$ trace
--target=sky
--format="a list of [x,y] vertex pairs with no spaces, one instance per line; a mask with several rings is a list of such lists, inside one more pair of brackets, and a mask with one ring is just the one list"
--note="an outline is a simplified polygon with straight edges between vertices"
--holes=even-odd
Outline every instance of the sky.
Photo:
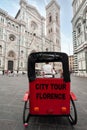
[[[73,53],[72,35],[72,22],[71,24],[72,16],[72,0],[56,0],[58,3],[60,7],[60,23],[61,39],[61,51],[67,53],[68,55],[72,55]],[[1,0],[0,3],[0,8],[4,10],[10,15],[14,17],[16,16],[16,14],[20,8],[19,3],[20,0]],[[45,6],[52,0],[27,0],[29,4],[30,4],[36,7],[38,11],[39,11],[41,15],[45,17]]]

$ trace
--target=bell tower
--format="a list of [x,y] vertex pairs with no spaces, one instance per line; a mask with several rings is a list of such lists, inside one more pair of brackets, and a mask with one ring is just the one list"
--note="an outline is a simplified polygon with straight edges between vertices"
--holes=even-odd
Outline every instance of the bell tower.
[[60,52],[61,51],[60,36],[60,7],[56,1],[57,0],[51,0],[51,1],[46,7],[46,35],[47,37],[50,41],[50,51],[55,51]]

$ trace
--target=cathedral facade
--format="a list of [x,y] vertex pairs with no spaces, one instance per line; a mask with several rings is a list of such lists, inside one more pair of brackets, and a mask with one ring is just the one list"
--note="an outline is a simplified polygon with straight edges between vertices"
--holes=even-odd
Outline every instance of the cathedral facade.
[[15,17],[15,18],[11,16],[5,11],[1,9],[0,10],[0,71],[4,70],[21,71],[26,71],[27,69],[27,62],[28,56],[31,52],[46,51],[57,51],[57,52],[61,51],[60,40],[60,8],[56,0],[51,0],[51,1],[46,7],[46,18],[43,17],[34,6],[31,5],[26,2],[26,0],[20,0],[20,8],[17,13]]
[[73,33],[73,40],[74,56],[74,73],[79,76],[87,77],[87,0],[73,0],[72,4],[73,10],[73,17],[72,21]]

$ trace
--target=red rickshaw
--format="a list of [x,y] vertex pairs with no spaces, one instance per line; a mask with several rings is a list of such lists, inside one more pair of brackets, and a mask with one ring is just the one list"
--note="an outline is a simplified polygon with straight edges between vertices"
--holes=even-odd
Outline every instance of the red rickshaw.
[[[68,58],[67,54],[59,52],[33,52],[35,53],[31,53],[28,58],[28,71],[29,87],[29,91],[26,92],[24,96],[24,102],[23,118],[23,122],[24,126],[27,126],[29,121],[30,116],[64,116],[68,117],[69,120],[72,125],[75,125],[77,122],[77,114],[75,105],[74,101],[74,97],[75,97],[74,93],[70,91],[70,76],[69,69]],[[35,68],[35,63],[43,63],[45,62],[60,62],[62,63],[63,73],[63,78],[41,78],[36,77]]]

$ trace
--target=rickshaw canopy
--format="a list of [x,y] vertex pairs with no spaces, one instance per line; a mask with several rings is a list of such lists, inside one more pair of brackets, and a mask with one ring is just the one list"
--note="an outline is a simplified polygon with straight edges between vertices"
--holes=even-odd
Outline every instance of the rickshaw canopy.
[[27,66],[28,70],[28,76],[29,82],[31,82],[35,80],[36,79],[35,68],[35,63],[39,63],[50,62],[61,62],[62,63],[63,73],[64,81],[66,82],[70,82],[70,78],[69,67],[68,55],[66,53],[58,52],[34,52],[30,54],[28,58],[28,68]]

